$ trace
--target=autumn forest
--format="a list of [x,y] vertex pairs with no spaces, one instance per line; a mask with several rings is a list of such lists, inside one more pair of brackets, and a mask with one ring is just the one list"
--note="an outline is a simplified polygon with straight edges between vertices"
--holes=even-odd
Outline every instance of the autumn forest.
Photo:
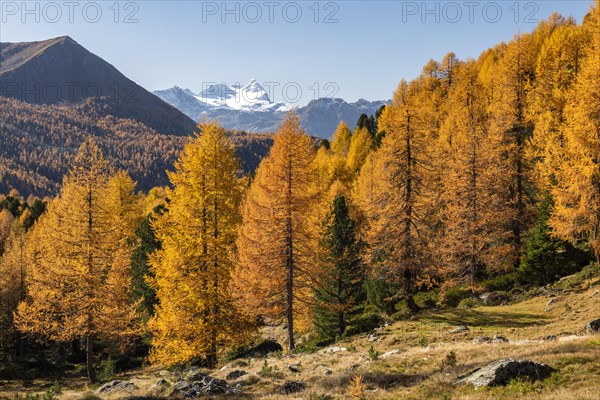
[[[371,330],[384,322],[419,314],[429,301],[448,308],[470,300],[488,286],[503,290],[546,285],[600,260],[600,11],[596,5],[581,24],[555,13],[532,30],[487,50],[476,59],[461,60],[449,52],[441,61],[430,60],[416,79],[399,83],[391,102],[373,115],[363,115],[353,127],[341,122],[331,140],[316,140],[302,131],[297,114],[289,111],[274,138],[269,152],[253,172],[243,171],[230,134],[215,121],[203,121],[182,149],[172,167],[153,164],[167,170],[168,184],[142,192],[133,179],[106,159],[95,133],[86,136],[55,198],[24,198],[15,190],[0,197],[0,365],[0,374],[21,374],[28,369],[59,369],[76,359],[86,367],[79,372],[94,383],[106,362],[138,365],[201,365],[211,370],[267,333],[283,345],[284,353],[297,353]],[[176,159],[172,151],[164,159]]]

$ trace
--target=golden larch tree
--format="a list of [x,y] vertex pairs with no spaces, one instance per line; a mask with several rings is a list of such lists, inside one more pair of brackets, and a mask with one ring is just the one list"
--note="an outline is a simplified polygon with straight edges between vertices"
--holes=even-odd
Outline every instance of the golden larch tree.
[[311,288],[316,275],[314,258],[319,232],[313,205],[319,203],[318,194],[315,190],[314,144],[300,126],[298,116],[292,112],[286,116],[274,138],[274,143],[267,158],[261,162],[242,209],[243,221],[238,240],[239,262],[235,277],[240,303],[250,312],[276,321],[285,320],[287,329],[289,352],[295,349],[294,330],[308,320],[307,304],[311,301]]
[[[87,374],[90,381],[95,381],[93,360],[95,340],[124,341],[136,333],[135,305],[126,298],[111,296],[116,291],[126,291],[130,283],[128,275],[122,279],[109,278],[119,269],[128,268],[130,251],[115,251],[115,242],[124,241],[121,246],[133,246],[135,224],[117,224],[120,218],[129,218],[130,208],[122,216],[114,215],[123,205],[114,201],[109,185],[111,170],[94,140],[90,136],[82,144],[75,159],[73,168],[64,181],[60,196],[50,203],[46,212],[34,226],[29,242],[31,262],[27,267],[26,281],[27,291],[26,299],[19,305],[15,317],[15,323],[18,329],[39,338],[63,342],[81,339],[85,342]],[[127,320],[113,318],[115,309],[121,315],[128,315]]]
[[568,95],[567,104],[564,113],[565,122],[563,126],[564,144],[563,153],[555,170],[556,182],[551,191],[556,205],[548,223],[556,236],[574,243],[580,239],[590,240],[596,259],[600,261],[600,91],[600,4],[596,6],[585,19],[584,28],[590,31],[592,39],[588,57],[583,61],[579,75]]
[[504,208],[505,224],[512,234],[506,243],[505,255],[507,259],[506,265],[501,269],[514,271],[520,266],[523,238],[528,226],[528,206],[531,201],[531,187],[528,161],[526,155],[526,144],[533,129],[526,117],[527,107],[527,95],[533,82],[536,56],[533,35],[522,35],[517,37],[506,46],[498,63],[492,72],[495,76],[495,87],[491,88],[494,97],[489,106],[489,137],[503,150],[503,157],[497,161],[498,173],[497,179],[502,181],[501,187],[505,189],[503,195],[505,204]]
[[553,14],[548,21],[541,23],[551,32],[541,48],[536,64],[535,74],[536,78],[534,86],[528,95],[527,117],[535,124],[533,135],[527,146],[527,156],[533,163],[533,177],[538,189],[547,192],[555,179],[554,168],[559,165],[559,159],[562,155],[564,112],[569,91],[581,69],[581,64],[589,50],[590,35],[588,30],[576,25],[572,19],[566,19],[557,14]]
[[500,214],[503,208],[498,195],[497,180],[498,148],[497,143],[493,143],[487,132],[487,115],[484,89],[479,79],[479,65],[473,60],[462,65],[455,78],[457,82],[450,94],[448,101],[448,115],[441,130],[440,145],[446,155],[442,194],[443,211],[442,209],[443,236],[440,253],[444,258],[446,284],[454,284],[467,277],[473,291],[478,274],[494,259],[490,255],[492,243],[499,239],[502,231],[497,229],[503,220]]
[[152,223],[157,236],[163,246],[149,258],[155,277],[150,284],[155,288],[158,301],[155,317],[148,323],[153,334],[151,360],[166,365],[181,364],[203,356],[210,368],[216,367],[218,352],[241,337],[245,331],[231,302],[230,279],[235,260],[235,244],[238,226],[241,220],[239,208],[243,189],[238,175],[240,168],[234,148],[222,127],[215,122],[205,122],[199,125],[199,133],[184,148],[176,165],[176,171],[168,175],[174,188],[168,192],[167,210]]
[[419,310],[413,298],[419,277],[428,263],[427,235],[428,179],[428,135],[422,129],[415,87],[403,81],[398,87],[391,106],[386,107],[379,120],[379,129],[386,132],[380,148],[364,164],[357,183],[359,196],[366,196],[358,201],[369,221],[366,237],[369,246],[370,258],[374,265],[375,273],[401,285],[402,291],[397,295],[406,301],[407,306],[413,311]]

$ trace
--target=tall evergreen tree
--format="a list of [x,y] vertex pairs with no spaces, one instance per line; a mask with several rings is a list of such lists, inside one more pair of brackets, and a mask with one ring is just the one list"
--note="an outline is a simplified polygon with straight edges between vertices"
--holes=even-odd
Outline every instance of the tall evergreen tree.
[[314,289],[316,304],[313,310],[313,319],[317,331],[322,338],[334,339],[338,336],[342,336],[350,330],[365,300],[365,290],[364,286],[365,268],[360,257],[360,245],[356,236],[355,223],[350,216],[350,211],[344,196],[340,194],[334,199],[324,224],[324,232],[320,242],[323,253],[322,265],[318,280],[320,284]]
[[521,282],[545,285],[555,281],[559,278],[575,272],[589,260],[588,255],[583,251],[575,247],[570,243],[552,236],[551,228],[548,223],[553,207],[552,199],[547,192],[538,203],[538,218],[524,246],[524,255],[518,273]]

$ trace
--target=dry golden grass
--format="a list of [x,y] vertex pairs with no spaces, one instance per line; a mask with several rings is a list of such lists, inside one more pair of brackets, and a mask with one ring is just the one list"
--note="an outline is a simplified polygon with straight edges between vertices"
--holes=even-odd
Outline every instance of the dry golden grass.
[[[224,369],[210,372],[212,376],[223,379],[233,369],[243,369],[249,374],[229,384],[242,386],[245,395],[233,397],[268,400],[291,399],[323,400],[330,399],[352,399],[353,383],[357,376],[363,376],[365,399],[421,399],[486,400],[506,399],[551,400],[600,399],[600,335],[586,335],[583,328],[587,322],[600,317],[600,286],[574,288],[568,292],[539,296],[513,305],[464,309],[430,310],[409,321],[399,321],[378,332],[378,340],[372,343],[363,335],[344,340],[336,344],[351,350],[332,353],[321,351],[315,353],[267,358],[267,369],[262,358],[250,359],[242,366],[234,362],[224,365]],[[489,389],[475,389],[469,386],[454,386],[451,382],[457,376],[495,360],[510,357],[546,363],[556,369],[555,373],[543,382],[513,382],[505,387]],[[133,394],[119,393],[105,397],[112,400],[118,398],[159,396],[169,392],[152,392],[151,387],[159,379],[161,371],[155,368],[132,373],[125,377],[139,387]],[[67,400],[83,399],[90,390],[81,380],[68,383],[61,397]],[[302,393],[286,396],[275,394],[285,380],[299,380],[308,383],[308,389]],[[508,337],[509,343],[473,344],[473,338],[480,336],[492,336],[496,334]],[[456,353],[456,366],[440,367],[450,352]],[[448,332],[453,326],[465,324],[471,329],[465,333],[452,334]],[[14,398],[15,386],[8,392],[0,386],[0,397]],[[368,356],[371,345],[380,353],[375,361]],[[291,364],[299,364],[301,372],[292,372],[287,367]],[[161,375],[172,382],[177,380],[176,374],[166,374]],[[540,340],[546,335],[557,335],[556,341]],[[550,298],[556,299],[548,306]],[[395,354],[385,354],[395,349]]]

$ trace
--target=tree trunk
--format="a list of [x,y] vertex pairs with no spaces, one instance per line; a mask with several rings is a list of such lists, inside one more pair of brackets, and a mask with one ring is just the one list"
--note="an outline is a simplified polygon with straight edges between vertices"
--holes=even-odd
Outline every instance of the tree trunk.
[[407,306],[411,313],[415,314],[419,312],[420,311],[420,307],[417,305],[412,294],[407,294],[405,297],[405,301]]
[[216,338],[212,337],[214,338],[211,338],[211,342],[212,342],[210,346],[209,351],[206,355],[206,360],[207,368],[209,369],[213,369],[216,367],[217,363],[217,353]]
[[287,320],[288,336],[289,352],[291,353],[295,350],[294,335],[293,305],[293,262],[290,256],[288,259],[288,268],[287,291],[287,308],[286,312]]
[[86,365],[88,378],[90,383],[95,384],[96,380],[94,368],[93,351],[93,339],[91,334],[88,334],[85,339],[86,341]]

